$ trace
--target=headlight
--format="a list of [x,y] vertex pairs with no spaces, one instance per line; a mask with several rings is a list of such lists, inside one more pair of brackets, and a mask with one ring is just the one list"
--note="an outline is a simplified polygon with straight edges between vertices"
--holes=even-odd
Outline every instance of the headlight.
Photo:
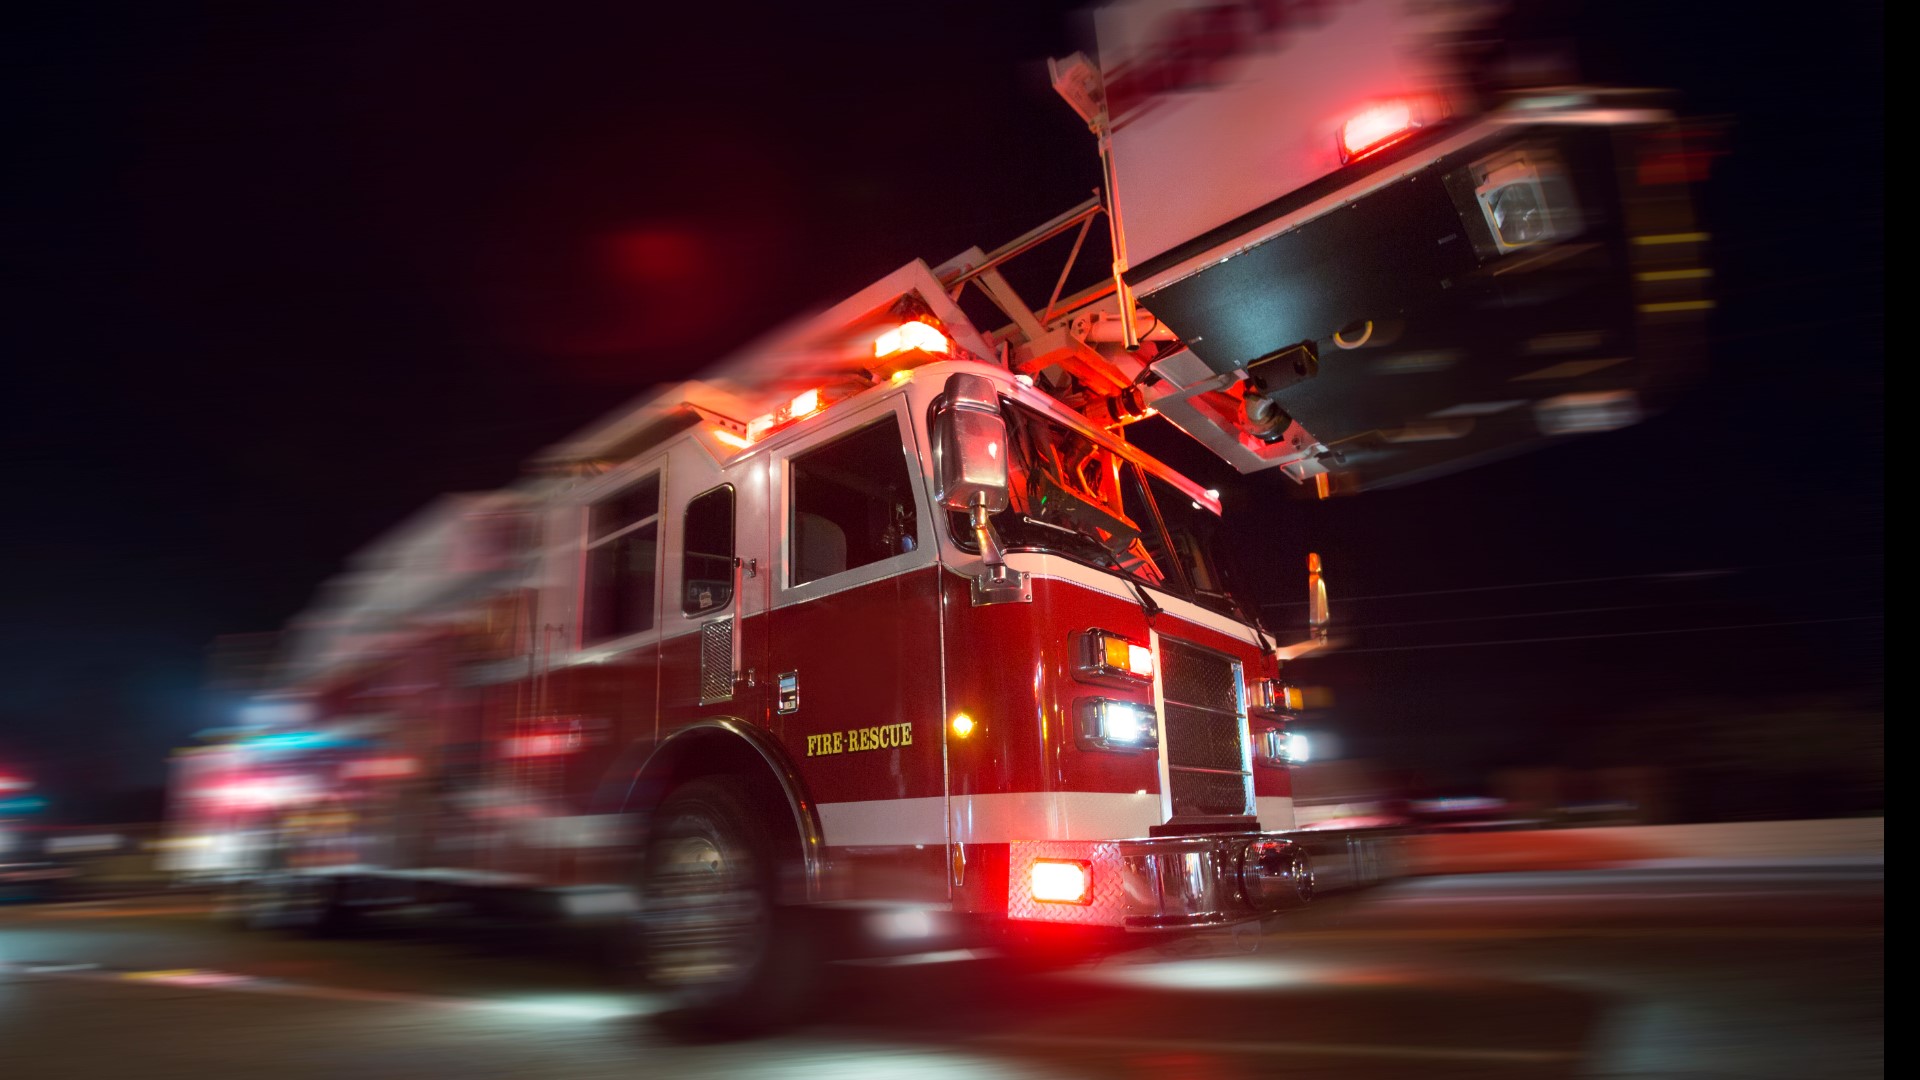
[[1157,748],[1157,719],[1151,704],[1109,699],[1083,699],[1079,706],[1080,717],[1079,742],[1083,748],[1106,750],[1141,750]]
[[1303,697],[1301,689],[1276,679],[1249,678],[1246,684],[1248,704],[1250,708],[1275,712],[1298,713],[1303,707]]
[[1154,656],[1150,647],[1135,643],[1116,633],[1091,628],[1079,635],[1079,653],[1076,670],[1082,677],[1119,679],[1125,681],[1151,681],[1154,674]]
[[1256,756],[1258,763],[1270,767],[1281,768],[1306,762],[1310,753],[1307,735],[1278,728],[1270,728],[1257,733]]

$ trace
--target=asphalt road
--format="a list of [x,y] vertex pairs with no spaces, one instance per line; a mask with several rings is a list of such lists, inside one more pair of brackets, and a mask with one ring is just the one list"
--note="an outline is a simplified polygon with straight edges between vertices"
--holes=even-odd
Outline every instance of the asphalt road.
[[813,1019],[780,1035],[748,1042],[691,1045],[668,1038],[646,1021],[654,1003],[608,978],[591,956],[560,955],[510,931],[456,940],[410,933],[352,942],[322,942],[224,929],[190,898],[154,897],[85,904],[0,908],[0,1078],[296,1078],[666,1076],[908,1078],[1111,1076],[1230,1080],[1235,1077],[1877,1077],[1883,1074],[1883,882],[1879,867],[1825,865],[1769,868],[1710,866],[1420,879],[1328,901],[1259,934],[1219,935],[1055,975],[1016,977],[997,964],[973,961],[839,972],[816,996]]

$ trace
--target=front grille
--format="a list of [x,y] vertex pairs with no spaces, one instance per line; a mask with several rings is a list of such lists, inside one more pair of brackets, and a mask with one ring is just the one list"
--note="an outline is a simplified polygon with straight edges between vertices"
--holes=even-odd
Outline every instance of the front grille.
[[1176,818],[1196,816],[1237,816],[1246,814],[1246,775],[1237,773],[1184,771],[1171,769],[1173,814]]
[[1231,713],[1221,713],[1173,703],[1170,699],[1165,706],[1165,726],[1171,732],[1178,732],[1177,738],[1170,736],[1169,762],[1174,765],[1241,771],[1243,758],[1238,717]]
[[1244,743],[1246,726],[1241,703],[1239,664],[1231,658],[1187,643],[1162,638],[1159,657],[1164,705],[1162,736],[1168,763],[1173,816],[1245,815],[1251,812],[1250,780]]
[[1168,702],[1179,702],[1196,708],[1234,714],[1239,711],[1236,664],[1227,657],[1177,641],[1161,639],[1161,661],[1163,673],[1163,693]]

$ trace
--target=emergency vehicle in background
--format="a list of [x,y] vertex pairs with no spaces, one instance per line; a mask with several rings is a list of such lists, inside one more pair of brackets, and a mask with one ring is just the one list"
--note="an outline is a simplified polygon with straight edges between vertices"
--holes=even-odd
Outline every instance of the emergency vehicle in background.
[[[1317,871],[1294,825],[1288,775],[1298,701],[1282,666],[1326,644],[1326,595],[1315,561],[1305,624],[1262,628],[1222,570],[1219,497],[1135,447],[1127,425],[1156,413],[1242,471],[1272,469],[1323,488],[1404,481],[1565,434],[1624,425],[1658,402],[1701,309],[1699,256],[1670,118],[1629,95],[1571,87],[1491,98],[1461,78],[1445,48],[1485,7],[1353,0],[1318,5],[1121,3],[1096,14],[1100,58],[1055,61],[1055,84],[1093,128],[1107,179],[1096,198],[991,253],[975,249],[936,267],[919,262],[548,449],[505,491],[444,498],[359,557],[289,629],[278,689],[255,703],[272,720],[182,757],[176,820],[183,834],[221,837],[200,869],[231,874],[247,919],[332,926],[383,907],[443,904],[605,919],[635,928],[647,973],[703,1022],[744,1025],[773,1015],[797,984],[808,950],[930,952],[1009,930],[1163,934],[1256,919],[1310,899]],[[1106,219],[1113,274],[1035,309],[1002,273],[1007,261]]]

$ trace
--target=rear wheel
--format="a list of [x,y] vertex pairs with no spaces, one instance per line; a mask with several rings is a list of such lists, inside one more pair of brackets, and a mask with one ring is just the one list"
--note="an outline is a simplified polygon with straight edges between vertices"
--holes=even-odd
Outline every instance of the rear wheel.
[[250,930],[280,930],[304,933],[316,932],[325,921],[327,906],[325,897],[318,881],[282,870],[270,870],[257,873],[233,883],[222,896],[221,911],[225,918],[236,926]]
[[225,921],[247,930],[274,930],[313,936],[345,936],[359,929],[359,914],[348,902],[347,881],[341,877],[299,869],[294,848],[282,835],[258,853],[255,865],[221,892],[217,910]]
[[670,998],[672,1010],[661,1018],[671,1027],[707,1034],[740,1034],[767,1027],[791,1015],[804,973],[804,943],[794,931],[790,914],[775,904],[774,887],[777,859],[774,837],[741,784],[724,778],[703,778],[685,784],[671,793],[655,816],[643,863],[639,922],[644,971],[650,983]]

